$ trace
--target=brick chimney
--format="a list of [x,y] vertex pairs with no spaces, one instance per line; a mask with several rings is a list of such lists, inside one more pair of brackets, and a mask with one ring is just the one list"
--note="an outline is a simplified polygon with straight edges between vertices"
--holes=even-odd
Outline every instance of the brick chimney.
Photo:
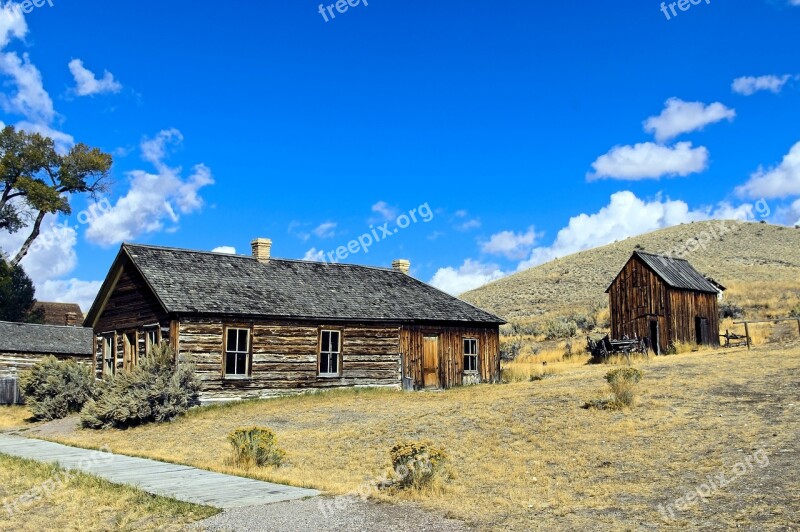
[[68,312],[66,313],[65,314],[65,325],[68,326],[73,326],[71,327],[77,326],[77,314],[74,312]]
[[270,259],[271,247],[272,243],[271,239],[261,238],[256,238],[251,242],[252,252],[252,256],[260,262],[264,264],[268,264]]
[[397,259],[392,262],[392,266],[395,271],[398,271],[408,275],[410,270],[410,261],[405,259]]

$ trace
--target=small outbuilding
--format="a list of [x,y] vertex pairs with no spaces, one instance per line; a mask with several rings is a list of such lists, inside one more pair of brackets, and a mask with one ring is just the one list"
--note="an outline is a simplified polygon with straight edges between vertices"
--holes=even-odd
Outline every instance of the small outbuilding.
[[651,349],[657,354],[665,353],[673,343],[720,346],[719,326],[718,295],[725,288],[718,283],[712,283],[695,269],[688,260],[636,251],[608,288],[611,319],[612,338],[647,338]]
[[28,369],[48,355],[52,355],[60,359],[72,359],[90,366],[93,360],[94,350],[94,337],[91,328],[68,326],[57,326],[21,323],[0,322],[0,404],[18,404],[21,400],[18,385],[19,373]]

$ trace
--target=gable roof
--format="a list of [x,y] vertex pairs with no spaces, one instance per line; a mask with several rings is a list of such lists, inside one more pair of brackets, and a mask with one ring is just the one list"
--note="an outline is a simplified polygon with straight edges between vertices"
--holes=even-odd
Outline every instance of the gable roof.
[[[344,264],[334,264],[273,258],[265,265],[251,256],[235,255],[131,244],[123,244],[115,265],[126,256],[151,289],[167,313],[203,315],[225,315],[270,318],[419,322],[439,321],[493,324],[506,323],[502,319],[436,289],[401,272],[390,269]],[[86,324],[91,326],[102,310],[107,291],[113,290],[112,273],[107,280],[87,317]]]
[[663,281],[669,286],[676,289],[718,294],[720,290],[701,274],[685,259],[678,258],[639,251],[634,251],[632,258],[637,257],[647,266]]
[[48,325],[66,325],[66,315],[74,312],[77,324],[83,323],[83,314],[79,305],[75,303],[43,302],[37,301],[34,306],[34,310],[42,310],[44,317],[44,323]]
[[82,355],[93,356],[93,330],[88,328],[69,326],[58,326],[20,323],[0,322],[0,352]]

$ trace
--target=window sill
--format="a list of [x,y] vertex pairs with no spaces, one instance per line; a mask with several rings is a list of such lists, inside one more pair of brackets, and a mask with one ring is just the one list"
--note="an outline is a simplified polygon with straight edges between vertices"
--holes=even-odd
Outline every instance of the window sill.
[[341,378],[341,374],[319,374],[318,377],[320,379],[336,379]]
[[229,381],[242,381],[251,380],[252,378],[251,376],[247,375],[224,375],[222,380]]
[[476,370],[470,370],[468,371],[464,371],[463,374],[466,375],[478,375],[480,371]]

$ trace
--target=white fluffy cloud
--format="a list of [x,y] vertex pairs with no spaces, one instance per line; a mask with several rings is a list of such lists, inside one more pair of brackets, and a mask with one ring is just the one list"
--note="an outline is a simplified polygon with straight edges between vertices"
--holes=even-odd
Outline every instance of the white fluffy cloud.
[[458,268],[448,267],[440,268],[429,282],[433,286],[452,295],[458,295],[467,291],[477,288],[506,275],[497,265],[491,264],[485,264],[468,259]]
[[212,248],[212,253],[216,253],[225,254],[235,255],[236,253],[236,248],[231,246],[220,246],[213,249]]
[[682,134],[702,129],[707,125],[724,120],[732,121],[736,115],[735,111],[718,102],[707,105],[701,102],[687,102],[677,98],[671,98],[665,103],[665,107],[659,116],[650,116],[643,124],[645,132],[653,133],[657,142],[665,142]]
[[86,281],[73,278],[64,280],[48,280],[37,285],[36,292],[36,296],[38,300],[43,301],[73,303],[77,303],[85,313],[89,310],[102,284],[102,281]]
[[[15,52],[0,52],[0,75],[8,79],[8,85],[13,89],[8,92],[0,92],[0,106],[6,113],[24,117],[16,126],[31,133],[39,133],[53,138],[59,151],[64,152],[74,144],[73,137],[55,129],[53,123],[57,115],[51,98],[44,88],[41,73],[31,62],[27,53],[20,56]],[[14,39],[22,39],[27,35],[28,29],[23,14],[16,4],[8,2],[0,5],[0,51]]]
[[589,180],[603,179],[605,178],[631,180],[656,179],[666,176],[683,176],[704,171],[708,167],[709,151],[704,147],[693,148],[692,142],[680,142],[671,147],[647,142],[633,145],[616,146],[593,162],[592,166],[595,172],[587,174]]
[[796,195],[800,195],[800,142],[797,142],[790,150],[779,165],[768,169],[760,168],[752,174],[748,182],[736,189],[738,195],[753,198],[782,198]]
[[75,93],[80,96],[92,96],[97,94],[112,93],[117,93],[122,89],[122,85],[118,82],[110,72],[104,71],[103,77],[98,79],[94,73],[84,67],[82,60],[78,59],[73,59],[68,65],[76,84]]
[[482,252],[491,254],[503,255],[510,259],[519,259],[525,257],[533,247],[537,239],[537,234],[532,226],[525,232],[503,231],[492,235],[488,241],[484,242],[481,246]]
[[[737,78],[733,81],[731,87],[733,92],[747,96],[752,95],[760,91],[769,91],[773,93],[779,93],[787,82],[791,79],[790,75],[777,76],[775,75],[766,75],[757,77],[751,76],[745,76]],[[796,0],[799,6],[800,0]]]
[[318,226],[312,231],[317,237],[322,238],[330,238],[335,236],[335,231],[338,224],[334,222],[324,222]]
[[325,261],[324,251],[314,248],[310,248],[305,254],[302,260],[309,261],[321,262]]
[[198,210],[203,206],[203,200],[199,194],[200,189],[214,183],[210,169],[202,164],[195,165],[191,174],[186,178],[181,177],[181,168],[172,168],[165,164],[163,160],[170,145],[180,143],[183,138],[179,131],[173,129],[161,131],[154,139],[147,139],[142,142],[142,155],[145,160],[151,162],[158,172],[154,174],[141,170],[129,171],[130,187],[127,193],[118,199],[115,205],[91,221],[86,236],[90,241],[103,246],[108,246],[133,239],[140,235],[164,230],[168,223],[173,229],[182,214],[189,214]]
[[397,209],[391,206],[385,201],[379,201],[372,206],[371,210],[378,215],[378,221],[393,221],[397,218],[398,214]]

